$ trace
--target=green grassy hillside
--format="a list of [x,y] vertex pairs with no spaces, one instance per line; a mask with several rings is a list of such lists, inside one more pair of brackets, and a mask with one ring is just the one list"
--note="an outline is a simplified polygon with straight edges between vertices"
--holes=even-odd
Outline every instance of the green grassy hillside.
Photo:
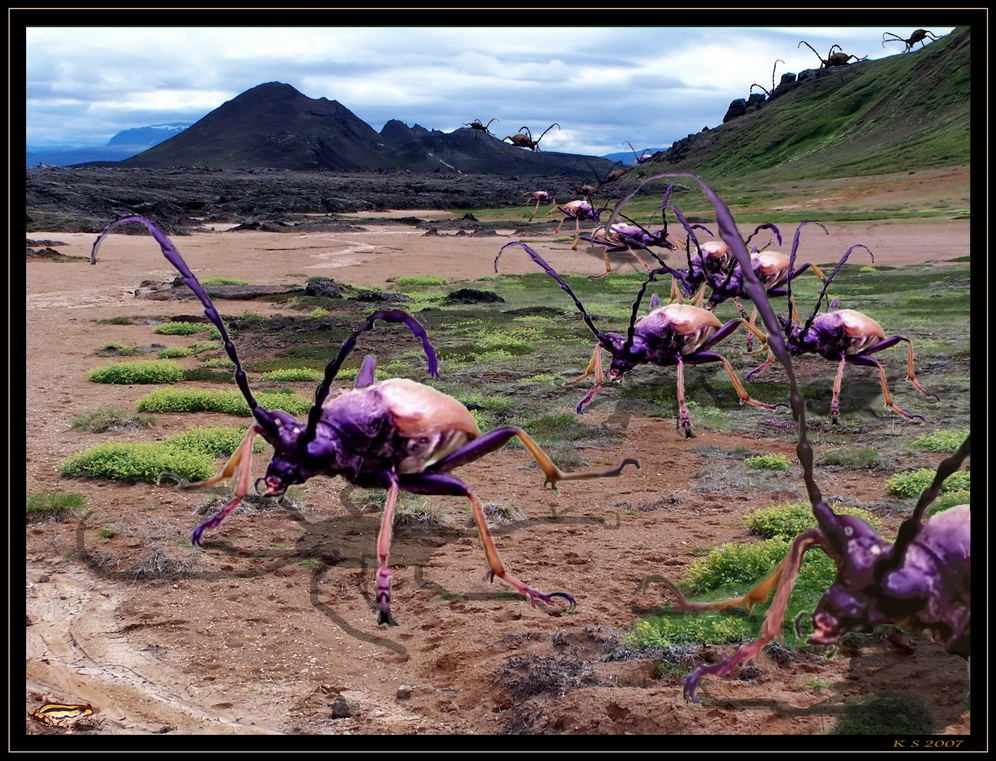
[[680,151],[671,151],[640,167],[641,176],[661,171],[688,171],[723,180],[719,187],[737,187],[737,177],[749,178],[752,183],[869,175],[968,163],[970,143],[970,33],[966,26],[914,52],[853,64],[815,80],[809,80],[761,108],[690,138]]

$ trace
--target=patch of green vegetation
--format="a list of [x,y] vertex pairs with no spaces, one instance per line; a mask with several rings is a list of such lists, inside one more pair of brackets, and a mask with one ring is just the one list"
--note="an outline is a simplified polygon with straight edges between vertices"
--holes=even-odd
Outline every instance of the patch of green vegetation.
[[203,353],[207,351],[217,351],[222,348],[216,342],[209,342],[197,341],[188,345],[188,349],[195,355]]
[[823,451],[818,458],[819,464],[843,467],[854,469],[873,469],[885,467],[880,458],[880,452],[873,448],[867,447],[844,447]]
[[923,451],[950,453],[956,452],[969,434],[969,429],[960,429],[956,430],[942,429],[915,438],[911,444],[912,448]]
[[299,561],[298,565],[308,570],[317,570],[320,566],[320,562],[312,558],[307,558]]
[[[139,399],[136,403],[137,409],[142,412],[217,412],[245,417],[250,416],[250,410],[241,392],[228,390],[222,391],[212,391],[201,389],[188,389],[166,388],[157,390]],[[255,394],[260,405],[267,409],[281,409],[293,415],[302,415],[310,409],[312,400],[296,394],[284,392],[268,392],[262,391]]]
[[912,698],[888,694],[879,694],[856,699],[847,703],[842,714],[828,734],[833,735],[895,735],[900,736],[913,735],[917,736],[934,734],[936,730],[936,722],[929,710],[923,703]]
[[[287,368],[285,369],[278,369],[263,373],[260,377],[260,381],[281,382],[317,382],[323,380],[324,374],[321,370],[306,368]],[[343,377],[341,370],[338,377]]]
[[165,472],[173,473],[189,481],[199,481],[207,479],[214,473],[215,461],[212,456],[199,452],[185,451],[159,443],[108,443],[94,446],[75,455],[63,463],[61,475],[65,477],[82,478],[100,478],[123,481],[129,483],[140,482],[156,483],[159,475]]
[[[817,522],[810,505],[805,502],[782,504],[750,511],[745,517],[745,522],[750,533],[766,537],[790,540],[803,531],[817,527]],[[866,522],[877,532],[881,532],[883,528],[881,521],[874,515],[860,508],[844,507],[835,503],[831,508],[838,514],[854,516]]]
[[142,351],[137,347],[132,347],[119,343],[112,343],[104,346],[95,353],[101,356],[129,356],[138,354]]
[[209,358],[201,361],[201,366],[208,369],[225,369],[234,370],[235,366],[233,362],[226,358]]
[[970,490],[956,490],[941,495],[928,507],[927,514],[928,518],[936,514],[944,511],[956,506],[970,504]]
[[394,279],[394,284],[401,288],[423,287],[434,286],[444,286],[448,285],[450,281],[445,278],[430,276],[407,276],[403,277],[398,277]]
[[175,322],[165,322],[154,329],[154,333],[169,335],[190,335],[207,331],[211,329],[211,326],[205,323]]
[[135,414],[124,410],[112,407],[106,407],[94,411],[86,412],[74,417],[71,424],[74,429],[100,433],[131,428],[150,427],[155,425],[155,420],[152,416]]
[[314,318],[319,318],[329,316],[330,312],[322,307],[319,306],[314,308],[308,315],[309,317]]
[[79,512],[88,509],[88,500],[84,495],[75,493],[47,492],[41,492],[28,495],[26,506],[26,516],[28,522],[36,522],[46,520],[59,522],[76,516]]
[[[927,468],[913,470],[895,474],[886,479],[886,485],[889,493],[903,497],[916,497],[933,482],[937,471]],[[943,483],[941,487],[941,493],[970,489],[970,471],[957,471],[949,476]]]
[[86,376],[92,382],[128,385],[137,384],[158,384],[178,382],[184,380],[184,371],[182,367],[174,362],[167,360],[142,360],[128,363],[112,363],[106,366],[92,370]]
[[[230,426],[213,426],[209,427],[195,428],[175,435],[161,443],[180,449],[208,454],[214,457],[229,456],[236,450],[245,438],[247,432],[245,428]],[[265,444],[258,438],[254,441],[253,452],[262,452]]]
[[744,463],[745,467],[752,469],[763,470],[772,470],[777,471],[786,470],[791,466],[788,460],[783,454],[764,454],[745,458]]
[[158,355],[160,359],[170,359],[181,358],[194,355],[193,349],[182,347],[168,347],[159,351]]
[[247,281],[236,279],[220,277],[210,278],[201,281],[203,286],[223,286],[227,285],[236,286],[247,286],[251,284]]
[[101,538],[109,540],[117,536],[117,532],[111,529],[102,529],[97,533]]

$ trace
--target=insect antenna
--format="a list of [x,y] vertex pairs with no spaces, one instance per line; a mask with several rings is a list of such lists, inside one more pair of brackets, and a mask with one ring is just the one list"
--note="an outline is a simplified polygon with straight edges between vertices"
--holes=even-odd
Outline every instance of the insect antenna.
[[548,273],[572,299],[582,315],[583,319],[602,344],[606,346],[611,346],[611,339],[596,328],[590,315],[568,284],[540,255],[526,244],[516,241],[505,244],[500,250],[495,260],[494,267],[497,274],[499,260],[504,250],[510,246],[517,246],[525,250],[528,255]]
[[783,241],[779,229],[773,223],[764,223],[757,226],[753,232],[745,240],[745,245],[749,245],[754,236],[762,229],[769,229],[775,234],[778,245],[781,246]]
[[235,381],[247,402],[252,414],[269,438],[277,435],[277,429],[273,418],[269,412],[260,406],[250,389],[247,377],[234,345],[216,308],[201,284],[167,236],[151,221],[138,215],[131,215],[114,220],[104,228],[94,243],[91,252],[91,264],[96,264],[96,256],[101,243],[113,229],[123,224],[135,222],[144,225],[159,244],[163,255],[180,273],[185,284],[193,291],[204,307],[204,314],[218,329],[226,352],[235,366]]
[[626,355],[633,344],[635,333],[635,324],[642,299],[649,284],[656,280],[656,274],[671,274],[676,277],[674,270],[666,266],[648,272],[647,277],[640,287],[632,307],[632,311],[627,333],[627,337],[623,347],[623,354]]
[[314,404],[309,412],[308,424],[304,435],[301,439],[301,447],[305,446],[313,440],[316,434],[316,427],[322,413],[322,406],[330,391],[331,385],[342,364],[355,347],[359,335],[372,329],[377,320],[388,322],[402,322],[407,325],[415,337],[421,340],[428,364],[428,372],[431,377],[438,377],[438,365],[435,351],[423,326],[413,317],[402,310],[385,310],[375,312],[368,316],[364,323],[345,340],[337,356],[326,367],[323,380],[316,390]]
[[959,470],[964,461],[970,455],[970,436],[967,436],[957,452],[940,463],[931,485],[924,489],[919,498],[911,517],[903,521],[897,533],[897,537],[888,560],[875,569],[877,576],[880,581],[888,573],[902,566],[906,551],[918,534],[925,510],[937,497],[944,481],[953,473]]
[[[540,138],[535,141],[538,143],[544,137],[547,132],[555,126],[559,129],[562,129],[558,123],[553,123],[541,134]],[[531,140],[531,134],[530,137]]]
[[836,275],[841,269],[852,251],[858,248],[862,248],[866,250],[874,262],[874,256],[870,249],[863,244],[855,244],[848,249],[841,258],[828,276],[819,295],[813,312],[806,322],[803,328],[804,332],[808,330],[814,321],[831,282]]

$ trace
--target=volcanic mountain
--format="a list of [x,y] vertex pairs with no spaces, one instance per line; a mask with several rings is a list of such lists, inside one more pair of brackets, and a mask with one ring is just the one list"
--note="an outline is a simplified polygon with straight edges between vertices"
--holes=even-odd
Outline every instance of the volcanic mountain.
[[613,165],[603,158],[522,149],[467,127],[448,133],[426,129],[417,124],[410,128],[396,120],[389,121],[379,133],[338,102],[307,97],[288,84],[273,82],[256,86],[218,107],[181,133],[119,164],[126,167],[166,167],[199,166],[225,169],[270,167],[304,171],[325,170],[343,172],[387,170],[436,171],[493,174],[587,174],[607,172]]

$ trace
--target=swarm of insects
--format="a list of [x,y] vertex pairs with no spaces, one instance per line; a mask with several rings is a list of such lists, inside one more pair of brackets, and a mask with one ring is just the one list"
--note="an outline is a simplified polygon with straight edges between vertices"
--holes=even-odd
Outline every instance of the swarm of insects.
[[236,476],[235,495],[218,513],[195,527],[191,542],[200,547],[205,530],[217,528],[250,491],[252,443],[259,434],[275,449],[265,476],[256,481],[257,491],[268,497],[280,497],[289,487],[317,476],[340,477],[359,487],[387,489],[388,495],[377,542],[379,565],[377,576],[378,623],[391,623],[391,575],[388,563],[395,505],[399,491],[428,495],[460,496],[469,499],[489,566],[489,579],[496,576],[529,599],[553,607],[559,597],[573,609],[576,601],[566,591],[543,594],[506,572],[488,529],[483,506],[472,490],[449,471],[479,459],[517,437],[539,464],[546,477],[545,484],[554,488],[561,481],[619,476],[627,465],[640,466],[637,460],[629,457],[612,470],[563,473],[522,429],[507,426],[482,434],[468,409],[457,400],[425,385],[401,377],[375,382],[376,359],[369,354],[361,365],[353,389],[331,395],[331,384],[362,333],[372,329],[377,320],[404,324],[421,341],[431,377],[438,376],[436,354],[423,327],[415,318],[401,310],[374,311],[345,341],[336,357],[327,366],[305,423],[282,410],[264,410],[253,396],[239,356],[214,305],[171,241],[148,219],[131,215],[108,224],[94,243],[90,262],[95,263],[98,246],[115,227],[132,222],[143,224],[159,244],[164,256],[176,269],[204,306],[205,316],[219,329],[226,353],[235,366],[235,380],[255,420],[241,445],[217,476],[183,488],[205,487]]
[[942,462],[931,485],[923,491],[910,517],[903,522],[893,543],[883,540],[868,524],[855,516],[837,515],[823,499],[813,475],[813,450],[807,438],[805,409],[792,366],[790,352],[780,334],[779,319],[764,294],[764,286],[749,267],[749,255],[726,205],[703,180],[689,174],[673,174],[694,179],[700,184],[716,211],[720,232],[746,273],[747,289],[768,328],[771,349],[784,366],[790,382],[792,411],[800,430],[796,450],[818,528],[804,531],[793,540],[789,552],[773,572],[742,598],[706,603],[688,602],[669,581],[665,583],[677,600],[676,608],[688,610],[718,609],[742,605],[750,607],[774,594],[758,640],[742,645],[734,654],[718,663],[701,665],[684,678],[684,696],[694,702],[698,683],[705,674],[721,676],[757,656],[765,645],[780,634],[785,612],[805,551],[817,547],[823,550],[837,565],[837,577],[811,616],[815,630],[808,641],[829,646],[848,632],[866,632],[883,623],[894,623],[908,630],[928,632],[950,652],[967,658],[970,654],[971,581],[970,576],[970,513],[967,505],[945,510],[924,523],[925,511],[936,498],[945,479],[960,468],[971,451],[968,437],[956,453]]

